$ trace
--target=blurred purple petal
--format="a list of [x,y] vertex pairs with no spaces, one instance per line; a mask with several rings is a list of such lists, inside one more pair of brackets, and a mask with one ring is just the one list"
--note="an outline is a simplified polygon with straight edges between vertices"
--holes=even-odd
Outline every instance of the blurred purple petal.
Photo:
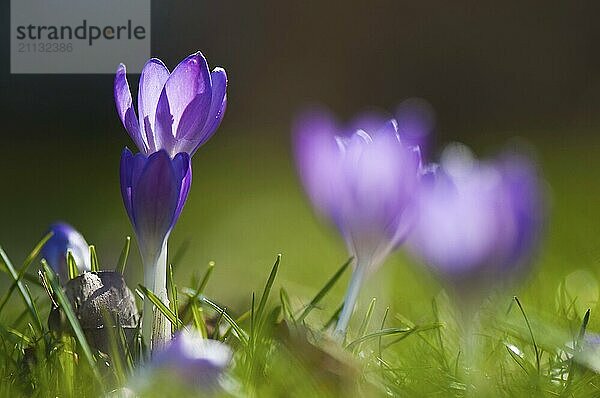
[[82,235],[69,224],[62,222],[57,222],[50,225],[48,232],[53,232],[52,236],[44,245],[41,250],[40,254],[58,275],[62,282],[68,281],[69,277],[69,273],[67,263],[67,251],[71,252],[80,272],[90,271],[90,261],[89,246]]
[[218,388],[221,377],[232,358],[232,350],[226,345],[216,340],[204,339],[197,331],[184,329],[171,342],[167,348],[155,354],[150,364],[151,370],[167,372],[172,376],[191,387],[199,388],[203,390],[212,391]]
[[452,280],[466,281],[475,280],[480,282],[487,280],[506,279],[511,271],[526,264],[537,244],[542,223],[543,203],[539,180],[532,165],[524,159],[511,157],[509,161],[484,162],[475,160],[466,148],[454,145],[449,147],[443,154],[438,177],[421,186],[419,198],[419,218],[411,234],[409,245],[412,252],[438,273]]
[[344,237],[351,253],[362,264],[378,265],[406,237],[412,218],[413,198],[420,172],[419,159],[411,148],[404,145],[399,138],[395,121],[391,120],[381,123],[367,124],[374,130],[368,131],[339,128],[331,116],[322,111],[312,111],[299,118],[294,127],[296,160],[300,176],[310,198],[316,208],[334,222]]

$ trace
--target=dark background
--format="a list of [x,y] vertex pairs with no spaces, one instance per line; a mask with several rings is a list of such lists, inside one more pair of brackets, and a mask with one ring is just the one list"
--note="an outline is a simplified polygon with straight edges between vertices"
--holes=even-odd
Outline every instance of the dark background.
[[[214,291],[227,286],[221,297],[236,297],[260,286],[276,253],[284,252],[283,278],[300,292],[307,286],[317,285],[346,258],[339,237],[314,219],[297,183],[289,153],[289,123],[300,106],[320,101],[345,119],[370,106],[392,111],[402,99],[415,96],[426,98],[437,111],[436,147],[453,140],[462,140],[483,154],[494,153],[515,135],[533,146],[549,184],[552,220],[539,268],[557,270],[557,278],[577,267],[596,269],[600,260],[597,201],[600,188],[597,179],[600,117],[600,1],[391,1],[154,1],[152,12],[152,55],[163,59],[171,69],[187,55],[201,49],[212,66],[225,66],[229,76],[228,109],[219,133],[194,157],[194,184],[182,218],[173,235],[172,248],[189,243],[184,275],[200,272],[211,258],[218,262]],[[77,226],[99,249],[99,256],[109,267],[117,259],[123,237],[132,232],[119,198],[117,165],[122,147],[131,144],[114,110],[111,75],[9,75],[9,1],[2,0],[0,75],[0,243],[18,260],[22,260],[51,221],[64,218]],[[403,274],[386,282],[411,280]],[[137,87],[137,76],[129,76],[132,87]],[[423,281],[418,271],[412,280]],[[140,269],[131,265],[132,276]]]
[[[225,66],[230,76],[230,108],[225,123],[249,129],[286,125],[298,106],[308,101],[320,101],[347,117],[365,106],[392,107],[405,97],[420,96],[430,101],[437,111],[442,131],[452,135],[484,129],[491,124],[500,129],[541,128],[577,125],[588,126],[596,122],[600,100],[599,2],[593,1],[560,2],[534,1],[501,2],[475,1],[373,1],[242,1],[152,2],[152,53],[172,67],[187,54],[202,49],[211,64]],[[1,78],[3,123],[32,131],[42,137],[55,130],[67,131],[77,135],[90,124],[112,136],[118,127],[110,94],[112,75],[80,76],[10,75],[8,54],[9,2],[4,0]]]

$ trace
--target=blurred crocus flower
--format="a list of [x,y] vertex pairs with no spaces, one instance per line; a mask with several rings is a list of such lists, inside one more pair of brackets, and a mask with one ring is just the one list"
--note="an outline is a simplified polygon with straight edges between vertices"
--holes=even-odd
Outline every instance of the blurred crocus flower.
[[391,119],[395,118],[397,126],[397,132],[403,144],[407,146],[418,147],[422,156],[428,151],[435,125],[435,113],[431,104],[423,99],[414,97],[406,99],[399,104],[395,112],[394,116],[383,111],[377,110],[371,110],[361,113],[351,120],[349,124],[349,129],[361,129],[367,131],[376,131],[383,125]]
[[[145,286],[167,303],[166,283],[167,241],[170,233],[178,219],[188,195],[192,176],[190,158],[187,153],[179,153],[172,159],[164,149],[146,156],[140,153],[134,155],[127,148],[122,152],[120,173],[121,191],[125,207],[136,234],[144,265]],[[163,340],[170,336],[170,326],[165,319],[162,326],[155,325],[160,317],[153,316],[153,308],[149,300],[145,300],[142,324],[144,338],[154,346],[159,346]]]
[[69,273],[67,263],[67,251],[71,252],[78,268],[80,272],[90,271],[90,258],[89,245],[81,234],[69,224],[62,222],[57,222],[50,225],[48,232],[53,232],[52,236],[44,245],[41,250],[40,254],[59,276],[61,281],[66,282],[69,278]]
[[207,62],[202,53],[198,52],[187,57],[170,73],[161,60],[153,58],[148,61],[141,72],[138,93],[138,114],[136,115],[127,78],[125,65],[121,64],[117,70],[114,82],[114,94],[117,111],[125,128],[141,152],[147,155],[164,149],[172,157],[181,152],[185,152],[192,156],[200,146],[212,136],[220,124],[225,111],[227,100],[226,94],[227,78],[225,70],[217,67],[210,73]]
[[390,252],[396,248],[406,237],[413,219],[413,197],[421,174],[419,149],[403,143],[398,132],[396,121],[392,119],[378,124],[372,120],[364,123],[364,130],[354,124],[347,128],[340,128],[329,114],[321,111],[312,111],[299,118],[295,125],[295,153],[298,170],[305,188],[314,206],[335,224],[344,238],[351,254],[355,259],[355,268],[336,330],[337,335],[344,335],[365,274],[381,264]]
[[184,329],[175,336],[168,345],[154,354],[151,361],[141,371],[131,384],[132,389],[138,391],[151,388],[155,391],[161,388],[154,383],[161,380],[168,381],[168,388],[173,390],[190,392],[194,390],[204,395],[217,392],[220,387],[224,373],[231,361],[233,354],[231,349],[225,344],[216,340],[205,339],[195,330]]
[[477,161],[466,147],[456,144],[448,147],[444,152],[437,173],[421,186],[418,203],[418,219],[411,233],[409,244],[411,251],[455,289],[455,293],[461,298],[478,297],[480,292],[489,290],[491,284],[507,280],[519,274],[528,263],[539,241],[544,212],[541,184],[534,166],[525,157],[514,155],[506,156],[495,161]]

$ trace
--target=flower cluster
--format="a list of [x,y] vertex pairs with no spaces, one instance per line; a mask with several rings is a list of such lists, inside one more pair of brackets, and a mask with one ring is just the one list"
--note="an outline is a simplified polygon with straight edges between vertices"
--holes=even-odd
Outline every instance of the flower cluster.
[[[395,118],[372,112],[360,115],[346,125],[338,123],[330,113],[321,109],[308,110],[296,120],[293,129],[294,152],[300,178],[316,210],[338,228],[354,261],[354,270],[334,335],[343,340],[364,279],[381,265],[389,255],[405,242],[412,253],[456,290],[483,291],[492,283],[524,270],[538,242],[543,218],[543,201],[540,180],[533,165],[524,158],[512,155],[489,161],[477,161],[464,146],[452,145],[447,148],[438,164],[429,162],[434,116],[430,105],[421,99],[409,99],[398,107]],[[185,58],[171,73],[159,59],[152,59],[147,62],[140,76],[136,115],[124,65],[119,66],[114,80],[114,94],[118,116],[140,152],[135,154],[125,147],[121,157],[121,191],[125,207],[137,238],[145,270],[145,286],[167,305],[166,272],[168,239],[181,213],[190,190],[192,175],[191,156],[214,134],[222,119],[227,103],[227,76],[221,67],[210,72],[206,60],[200,52]],[[183,332],[170,342],[171,326],[146,299],[142,319],[143,338],[155,354],[145,371],[173,373],[188,383],[211,389],[231,358],[230,349],[218,342],[204,340],[192,332]],[[57,259],[48,254],[48,259],[61,267],[62,257]]]
[[362,115],[347,126],[340,127],[327,113],[312,111],[299,117],[295,125],[295,149],[298,171],[308,195],[318,212],[326,216],[339,230],[355,262],[355,267],[336,330],[340,338],[344,335],[365,274],[382,263],[389,254],[407,239],[412,252],[462,296],[476,297],[487,289],[491,282],[505,280],[523,270],[538,242],[543,219],[543,203],[541,186],[533,165],[521,156],[507,155],[496,161],[477,161],[464,146],[452,145],[445,151],[439,164],[424,164],[420,147],[428,146],[427,138],[432,129],[432,118],[429,107],[415,100],[401,104],[396,119],[387,120],[379,114]]

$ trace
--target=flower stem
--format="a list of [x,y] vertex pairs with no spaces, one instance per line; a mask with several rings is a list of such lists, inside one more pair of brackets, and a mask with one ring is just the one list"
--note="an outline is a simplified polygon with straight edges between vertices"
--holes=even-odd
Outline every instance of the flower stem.
[[334,333],[334,338],[340,342],[344,340],[350,319],[354,309],[367,268],[366,264],[357,263],[352,275],[349,285],[347,289],[343,307],[338,320]]
[[[142,335],[151,352],[153,352],[162,347],[171,339],[171,326],[168,320],[153,304],[148,298],[145,298],[142,322]],[[149,263],[151,264],[144,264],[145,274],[145,286],[149,289],[168,307],[169,303],[166,286],[167,258],[167,242],[166,239],[157,258]]]

